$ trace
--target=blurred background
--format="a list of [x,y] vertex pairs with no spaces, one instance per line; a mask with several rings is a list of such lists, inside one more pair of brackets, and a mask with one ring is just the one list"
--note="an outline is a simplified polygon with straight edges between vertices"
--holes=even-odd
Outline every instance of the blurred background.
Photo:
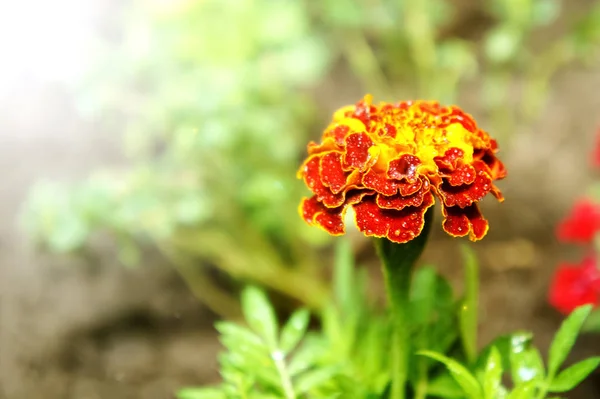
[[[1,167],[0,282],[0,398],[171,398],[178,387],[216,382],[218,342],[211,324],[220,317],[236,318],[240,313],[236,295],[243,283],[254,282],[269,289],[283,312],[302,304],[318,310],[328,297],[332,239],[318,230],[304,225],[295,210],[306,189],[294,178],[309,139],[317,140],[335,108],[358,101],[367,91],[383,102],[422,98],[457,104],[476,117],[482,127],[497,138],[510,176],[499,184],[507,199],[505,204],[483,203],[492,228],[486,239],[474,246],[482,262],[482,344],[499,334],[517,329],[533,329],[539,346],[546,347],[562,317],[545,303],[552,270],[561,259],[579,259],[581,252],[555,242],[554,226],[595,177],[588,158],[600,121],[600,2],[587,0],[314,0],[55,0],[0,1],[0,163]],[[439,267],[460,289],[461,267],[459,244],[436,229],[425,259]],[[382,296],[377,262],[367,239],[352,236],[356,255],[362,264],[373,266],[373,296]],[[580,398],[600,398],[600,374],[591,377],[576,395]],[[582,337],[573,359],[600,351],[596,336]]]

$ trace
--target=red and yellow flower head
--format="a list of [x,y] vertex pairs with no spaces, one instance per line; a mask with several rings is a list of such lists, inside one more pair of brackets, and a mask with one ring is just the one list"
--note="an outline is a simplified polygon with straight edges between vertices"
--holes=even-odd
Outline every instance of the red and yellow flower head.
[[469,236],[474,242],[487,234],[488,225],[477,205],[490,191],[499,201],[504,200],[494,181],[506,177],[506,171],[502,163],[496,158],[497,144],[486,132],[478,128],[473,118],[457,107],[446,107],[434,102],[424,101],[372,104],[372,97],[368,95],[354,106],[347,106],[335,112],[332,123],[326,128],[320,144],[312,142],[308,145],[308,156],[298,173],[314,195],[303,200],[300,206],[300,214],[310,225],[317,225],[333,235],[345,233],[344,216],[349,206],[354,208],[356,225],[366,236],[385,237],[394,242],[405,243],[419,235],[423,228],[425,211],[434,205],[436,195],[442,206],[444,230],[453,236]]

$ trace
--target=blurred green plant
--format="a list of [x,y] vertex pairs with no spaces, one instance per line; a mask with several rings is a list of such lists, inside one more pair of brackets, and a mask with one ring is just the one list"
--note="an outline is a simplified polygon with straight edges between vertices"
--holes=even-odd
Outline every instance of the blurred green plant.
[[565,22],[559,20],[564,3],[560,0],[488,0],[474,3],[444,0],[403,1],[381,0],[324,0],[313,7],[333,45],[348,62],[354,74],[362,84],[364,90],[384,99],[411,98],[437,99],[444,103],[453,103],[466,88],[477,91],[482,112],[490,115],[495,135],[507,138],[517,125],[527,125],[538,115],[547,96],[551,79],[565,65],[577,61],[597,64],[600,47],[600,2],[596,2],[578,15],[569,15]]
[[[297,310],[280,328],[273,308],[264,292],[252,286],[244,290],[242,296],[246,326],[227,321],[216,324],[225,350],[220,357],[222,383],[214,387],[181,389],[178,394],[179,399],[204,399],[273,398],[289,399],[312,398],[382,399],[390,396],[391,367],[389,354],[392,335],[392,318],[373,304],[368,295],[366,270],[355,267],[348,241],[340,240],[337,250],[334,280],[334,297],[325,310],[318,314],[319,328],[309,330],[310,315],[307,309]],[[518,332],[497,338],[470,360],[466,348],[461,346],[459,336],[470,333],[464,322],[460,323],[465,302],[473,300],[468,288],[464,298],[454,299],[451,286],[431,267],[426,266],[417,270],[411,291],[411,304],[414,329],[411,333],[411,341],[417,354],[410,376],[413,389],[407,397],[417,399],[433,398],[480,399],[544,399],[549,394],[570,391],[600,364],[600,357],[589,358],[559,371],[574,344],[583,323],[590,311],[590,306],[580,308],[565,320],[551,344],[546,368],[538,350],[532,345],[532,333]],[[477,269],[473,255],[467,252],[467,269]],[[506,386],[505,373],[512,379],[511,387]],[[477,278],[467,271],[466,281]]]
[[[32,192],[24,213],[29,234],[55,252],[71,252],[86,247],[94,233],[104,230],[119,243],[119,259],[128,266],[138,263],[144,246],[158,248],[182,274],[196,295],[219,314],[230,315],[239,312],[236,299],[213,283],[204,265],[213,265],[234,278],[266,286],[318,310],[326,301],[328,288],[322,276],[320,257],[314,249],[327,244],[327,237],[306,226],[293,210],[305,189],[292,178],[312,126],[320,120],[316,108],[323,93],[318,87],[332,71],[350,71],[350,78],[380,98],[433,98],[452,103],[468,82],[481,82],[481,107],[498,123],[496,136],[505,136],[516,117],[534,115],[545,97],[549,79],[566,63],[582,59],[594,61],[600,41],[600,2],[564,33],[533,48],[528,38],[544,32],[556,23],[561,7],[560,0],[487,0],[470,9],[449,0],[398,1],[374,0],[277,1],[273,0],[191,0],[134,2],[128,6],[116,25],[122,28],[115,43],[99,42],[96,51],[98,59],[78,94],[80,111],[124,136],[122,146],[129,161],[121,170],[101,170],[74,187],[41,182]],[[472,32],[462,32],[474,15],[484,22]],[[520,96],[511,92],[516,81],[524,83]],[[348,80],[333,78],[338,86],[348,84]]]
[[171,2],[134,2],[124,16],[122,38],[118,45],[108,44],[80,96],[82,109],[93,117],[114,122],[114,129],[125,129],[123,146],[132,163],[123,169],[100,171],[73,188],[42,183],[33,190],[24,218],[30,233],[53,251],[70,252],[86,246],[95,231],[107,231],[119,242],[119,259],[128,266],[139,263],[142,244],[156,247],[177,267],[198,297],[222,315],[232,315],[236,302],[213,284],[202,264],[212,264],[233,277],[269,287],[317,309],[328,295],[315,252],[306,249],[326,243],[326,236],[308,228],[295,211],[302,193],[302,184],[294,180],[298,157],[307,140],[307,127],[314,119],[314,111],[303,89],[315,85],[324,74],[328,62],[327,49],[310,28],[310,21],[302,2],[262,0],[187,0]]

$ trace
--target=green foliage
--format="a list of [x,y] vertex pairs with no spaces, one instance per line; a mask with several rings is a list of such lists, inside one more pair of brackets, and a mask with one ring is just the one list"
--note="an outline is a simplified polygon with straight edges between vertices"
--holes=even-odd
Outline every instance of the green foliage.
[[[593,357],[574,364],[560,372],[558,372],[572,348],[583,323],[590,312],[590,305],[578,308],[564,321],[554,338],[549,350],[547,372],[538,350],[533,347],[531,341],[531,334],[519,333],[499,338],[482,351],[473,369],[439,353],[421,350],[420,355],[435,359],[445,366],[452,377],[469,399],[545,399],[548,393],[561,393],[573,389],[600,365],[600,357]],[[502,385],[502,375],[509,371],[512,379],[512,390]],[[441,395],[441,397],[452,397]]]
[[[310,315],[307,309],[296,310],[281,327],[264,292],[254,287],[246,288],[242,293],[242,306],[247,327],[231,322],[220,322],[217,326],[225,351],[220,358],[223,382],[216,387],[182,389],[178,394],[179,399],[206,399],[259,398],[296,399],[311,398],[388,399],[392,380],[390,356],[393,323],[390,315],[378,311],[367,295],[368,282],[363,270],[355,267],[348,240],[340,239],[336,248],[333,301],[316,318],[315,328],[309,330]],[[544,399],[549,394],[565,392],[574,388],[600,364],[600,356],[584,360],[558,372],[573,345],[579,331],[590,311],[590,306],[579,308],[562,324],[550,347],[547,372],[539,351],[533,346],[531,333],[520,332],[496,338],[470,362],[458,321],[462,317],[465,298],[454,299],[451,287],[433,268],[426,266],[417,269],[413,278],[410,294],[411,342],[414,353],[410,371],[410,386],[407,393],[409,399]],[[473,277],[476,264],[475,256],[467,250],[467,279]],[[512,384],[506,386],[505,374],[511,378]]]

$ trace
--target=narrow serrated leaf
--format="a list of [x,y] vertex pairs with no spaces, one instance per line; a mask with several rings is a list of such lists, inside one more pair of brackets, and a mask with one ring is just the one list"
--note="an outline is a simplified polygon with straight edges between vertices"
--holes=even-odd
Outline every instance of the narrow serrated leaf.
[[331,380],[339,371],[339,367],[335,365],[312,370],[307,372],[299,376],[296,380],[294,384],[295,391],[299,394],[307,393],[314,389],[319,387]]
[[311,339],[305,339],[302,344],[294,354],[289,362],[288,369],[289,374],[293,377],[300,374],[313,367],[322,357],[325,350],[327,349],[322,341],[314,337],[308,337]]
[[248,345],[266,348],[263,341],[261,340],[259,336],[254,333],[250,330],[246,328],[231,322],[218,322],[215,326],[217,330],[222,336],[231,337]]
[[591,304],[577,308],[565,321],[564,321],[556,334],[552,342],[549,350],[548,367],[549,376],[554,376],[569,354],[584,323],[592,308]]
[[593,357],[574,364],[561,372],[550,382],[549,392],[560,392],[558,393],[566,392],[576,387],[581,382],[600,365],[600,357]]
[[293,350],[296,347],[303,337],[307,329],[310,319],[310,312],[306,309],[301,309],[292,314],[292,315],[282,329],[280,339],[280,349],[286,354]]
[[438,353],[429,351],[421,351],[416,354],[429,357],[438,361],[444,364],[454,379],[461,387],[469,399],[481,399],[482,395],[482,390],[476,378],[471,374],[467,368],[455,360]]
[[242,307],[245,318],[248,324],[265,342],[271,348],[277,348],[277,335],[278,325],[275,313],[265,293],[256,287],[251,286],[244,289],[242,293]]

